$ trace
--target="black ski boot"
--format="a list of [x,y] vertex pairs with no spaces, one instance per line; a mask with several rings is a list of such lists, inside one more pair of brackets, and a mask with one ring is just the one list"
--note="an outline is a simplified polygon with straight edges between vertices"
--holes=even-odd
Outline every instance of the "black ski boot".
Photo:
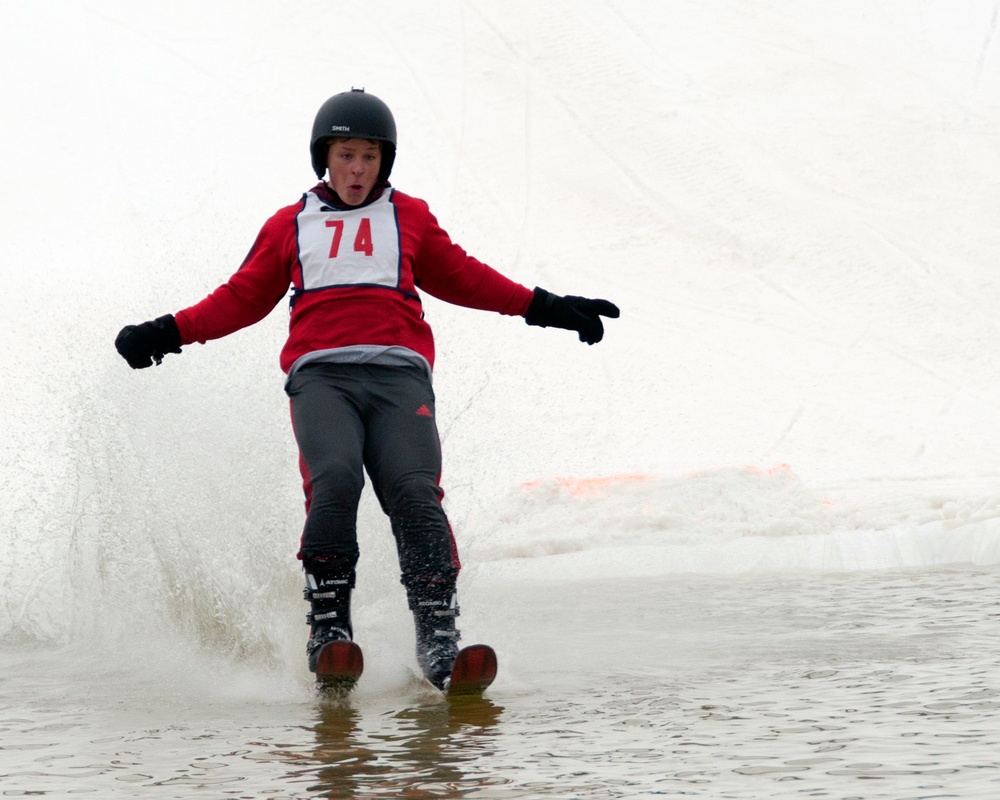
[[354,582],[354,570],[337,574],[314,569],[306,572],[305,599],[311,603],[311,610],[306,618],[311,628],[307,649],[308,663],[311,672],[315,673],[319,682],[348,689],[360,676],[363,669],[362,651],[353,643],[353,632],[350,613],[350,597]]
[[406,585],[409,605],[414,617],[416,634],[416,655],[418,663],[427,680],[442,691],[447,687],[458,650],[459,632],[456,628],[456,618],[459,614],[454,578],[438,580],[413,580]]

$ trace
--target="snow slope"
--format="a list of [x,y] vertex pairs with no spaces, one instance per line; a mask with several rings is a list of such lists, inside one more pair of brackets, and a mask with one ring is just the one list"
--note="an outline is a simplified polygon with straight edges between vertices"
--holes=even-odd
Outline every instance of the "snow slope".
[[[0,635],[49,636],[98,610],[132,602],[125,586],[152,581],[195,619],[240,617],[245,599],[281,602],[299,581],[293,557],[302,512],[277,355],[287,320],[282,305],[260,325],[138,373],[129,372],[110,345],[120,326],[176,310],[204,296],[238,266],[264,218],[312,184],[306,142],[314,111],[328,95],[361,84],[391,104],[401,133],[394,184],[427,199],[443,224],[469,251],[529,286],[612,299],[623,309],[601,345],[587,349],[571,335],[426,301],[440,351],[436,376],[449,508],[473,578],[476,570],[564,577],[753,569],[862,569],[959,561],[998,563],[1000,487],[1000,277],[1000,52],[995,1],[649,3],[624,0],[329,4],[181,0],[161,7],[122,2],[11,2],[0,35],[3,171],[0,295],[3,535],[0,539]],[[393,559],[384,522],[370,497],[363,510],[367,570],[391,573]],[[249,641],[271,624],[247,619]]]

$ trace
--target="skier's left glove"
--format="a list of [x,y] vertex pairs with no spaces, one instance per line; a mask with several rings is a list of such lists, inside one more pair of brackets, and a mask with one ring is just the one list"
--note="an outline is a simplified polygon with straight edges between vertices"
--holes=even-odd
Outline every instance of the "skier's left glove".
[[550,326],[571,330],[578,332],[580,341],[591,345],[603,340],[604,329],[601,317],[617,318],[621,315],[619,308],[608,300],[570,296],[558,296],[536,286],[533,298],[525,316],[528,325],[546,327]]
[[115,348],[134,370],[151,367],[154,361],[159,366],[165,353],[181,353],[181,339],[179,330],[173,316],[169,314],[141,324],[125,326],[119,333],[115,340]]

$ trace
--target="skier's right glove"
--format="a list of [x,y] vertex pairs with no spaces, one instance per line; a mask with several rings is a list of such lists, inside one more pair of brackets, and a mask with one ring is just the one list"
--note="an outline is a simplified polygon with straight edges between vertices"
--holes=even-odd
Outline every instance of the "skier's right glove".
[[181,338],[179,330],[173,316],[169,314],[141,324],[125,326],[119,333],[115,340],[115,348],[134,370],[150,367],[155,362],[158,366],[166,353],[180,353]]
[[525,319],[528,325],[545,327],[551,326],[576,331],[579,335],[580,341],[592,345],[602,340],[604,332],[601,316],[617,319],[620,315],[620,309],[608,300],[569,296],[558,296],[536,286],[532,301],[525,315]]

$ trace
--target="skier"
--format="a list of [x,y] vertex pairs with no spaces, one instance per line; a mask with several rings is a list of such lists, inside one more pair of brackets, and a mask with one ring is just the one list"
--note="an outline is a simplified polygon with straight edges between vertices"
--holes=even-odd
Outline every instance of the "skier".
[[427,679],[439,688],[446,686],[458,648],[456,584],[460,563],[450,525],[442,508],[441,457],[431,379],[435,343],[423,315],[418,288],[453,304],[525,318],[528,324],[574,330],[590,345],[603,339],[602,317],[619,317],[619,309],[609,301],[557,295],[518,284],[467,254],[439,225],[425,203],[392,187],[389,182],[397,145],[395,120],[386,104],[361,88],[329,97],[315,117],[310,144],[312,165],[320,183],[266,221],[239,270],[203,300],[174,314],[121,329],[115,347],[133,369],[146,368],[188,344],[219,338],[262,320],[291,288],[289,334],[281,352],[306,501],[306,518],[299,551],[306,578],[305,598],[311,603],[308,666],[315,673],[325,644],[354,641],[349,606],[358,556],[356,516],[366,470],[393,531],[404,585],[415,623],[417,660]]

